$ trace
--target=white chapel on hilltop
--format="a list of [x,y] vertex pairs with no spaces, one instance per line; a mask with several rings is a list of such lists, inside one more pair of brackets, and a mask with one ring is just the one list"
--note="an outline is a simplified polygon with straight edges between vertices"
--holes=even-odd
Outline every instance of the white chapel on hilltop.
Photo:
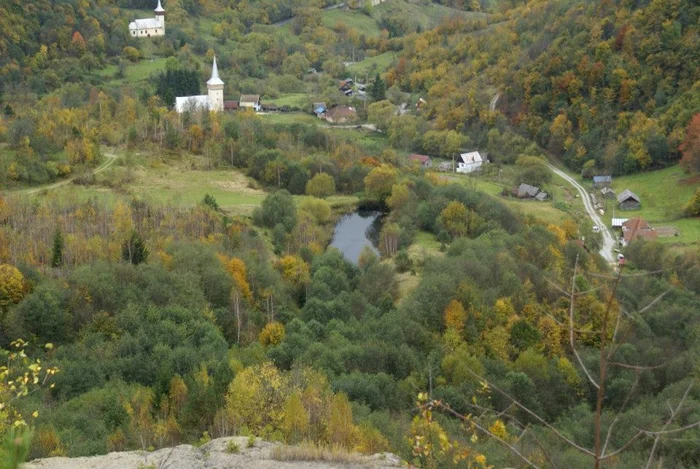
[[155,18],[139,19],[135,20],[129,24],[129,32],[132,37],[142,37],[163,36],[165,33],[165,11],[162,6],[160,0],[158,0],[158,4],[155,10]]
[[188,111],[194,112],[200,110],[206,110],[216,112],[221,112],[224,108],[224,83],[219,77],[216,59],[214,56],[211,78],[207,82],[207,86],[208,94],[195,96],[181,97],[176,97],[175,109],[178,113],[182,113]]

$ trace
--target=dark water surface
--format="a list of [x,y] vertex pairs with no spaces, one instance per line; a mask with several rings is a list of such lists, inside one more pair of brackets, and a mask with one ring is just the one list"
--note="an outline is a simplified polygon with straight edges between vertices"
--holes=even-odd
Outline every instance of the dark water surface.
[[365,246],[369,246],[377,255],[379,253],[375,245],[377,241],[379,232],[381,228],[381,212],[375,211],[358,210],[356,212],[343,216],[335,226],[333,238],[330,246],[339,249],[348,260],[356,264],[358,263],[360,254]]

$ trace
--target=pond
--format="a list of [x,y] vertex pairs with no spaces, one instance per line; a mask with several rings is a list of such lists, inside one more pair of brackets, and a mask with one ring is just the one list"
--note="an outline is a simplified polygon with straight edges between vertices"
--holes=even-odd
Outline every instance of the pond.
[[359,210],[350,214],[343,216],[335,226],[333,238],[330,246],[337,248],[350,261],[357,265],[361,253],[364,247],[369,246],[378,256],[379,254],[376,245],[378,241],[382,218],[382,213],[378,211],[363,210]]

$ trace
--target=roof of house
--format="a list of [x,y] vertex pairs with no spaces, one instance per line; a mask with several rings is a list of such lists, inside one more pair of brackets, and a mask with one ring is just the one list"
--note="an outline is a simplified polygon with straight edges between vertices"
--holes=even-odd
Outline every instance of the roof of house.
[[313,109],[316,110],[320,108],[321,108],[324,110],[328,109],[327,108],[327,106],[325,102],[320,102],[316,103],[313,103],[312,106]]
[[623,238],[626,243],[628,243],[634,239],[643,238],[650,240],[656,240],[659,234],[651,227],[647,221],[639,217],[635,217],[630,219],[623,223]]
[[278,109],[277,105],[274,103],[261,103],[261,107],[264,109],[269,109],[274,110]]
[[470,152],[461,154],[458,160],[460,160],[466,164],[472,164],[481,163],[484,161],[482,157],[478,151],[473,151],[475,152]]
[[416,154],[412,154],[408,156],[408,160],[413,161],[418,161],[422,163],[425,163],[431,161],[430,157],[426,155]]
[[208,95],[197,95],[199,96],[176,97],[176,101],[175,106],[177,112],[180,113],[187,111],[194,111],[202,109],[206,109],[207,110],[211,109],[211,103]]
[[604,195],[610,193],[615,194],[615,191],[609,187],[603,187],[600,192]]
[[218,73],[218,69],[216,60],[215,56],[213,60],[212,73],[211,78],[207,81],[207,85],[224,85],[224,83],[220,78]]
[[319,106],[313,111],[317,114],[322,114],[326,112],[326,108],[325,107],[321,107]]
[[640,201],[639,197],[628,189],[625,189],[622,193],[618,195],[617,200],[621,203],[631,198],[637,202],[641,202]]
[[242,104],[243,103],[258,103],[260,99],[260,95],[241,95],[239,102]]
[[154,18],[148,18],[146,19],[137,19],[129,24],[129,29],[149,29],[160,28],[160,24],[158,19]]
[[594,176],[593,179],[594,183],[609,182],[611,182],[612,181],[612,177],[609,175],[603,175],[601,176]]
[[526,195],[530,197],[535,197],[539,191],[540,191],[538,187],[533,186],[523,183],[521,183],[518,189],[518,197],[523,197]]
[[224,109],[234,110],[239,108],[239,104],[238,101],[225,101],[224,104]]
[[614,227],[622,227],[625,222],[629,220],[626,218],[612,218],[612,222],[611,226]]
[[349,117],[356,117],[356,111],[354,107],[344,106],[340,105],[327,111],[327,116],[333,119],[341,118],[344,117],[348,118]]
[[539,201],[543,201],[547,199],[548,198],[548,194],[545,192],[540,192],[534,197]]

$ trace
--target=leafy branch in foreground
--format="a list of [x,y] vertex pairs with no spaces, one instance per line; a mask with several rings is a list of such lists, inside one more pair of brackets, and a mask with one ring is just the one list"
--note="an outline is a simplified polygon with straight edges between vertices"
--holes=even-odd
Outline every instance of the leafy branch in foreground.
[[[15,408],[18,401],[46,387],[53,388],[54,384],[48,382],[59,370],[54,367],[44,367],[40,359],[33,359],[28,356],[26,351],[30,343],[18,338],[10,344],[12,349],[7,355],[3,365],[0,365],[0,469],[15,469],[27,458],[32,435],[32,431],[24,416]],[[49,343],[44,346],[47,351],[53,350],[53,345]],[[37,410],[30,415],[35,419],[40,414]]]
[[[578,255],[574,263],[570,290],[555,285],[555,289],[562,293],[568,302],[566,320],[557,322],[566,326],[570,351],[587,379],[595,400],[591,434],[585,435],[594,441],[583,442],[580,433],[578,438],[558,428],[528,406],[469,366],[465,367],[468,373],[481,384],[483,392],[495,392],[508,403],[502,411],[479,405],[475,397],[470,406],[480,411],[480,416],[457,412],[445,401],[429,398],[425,394],[419,405],[422,414],[431,416],[434,409],[459,420],[475,433],[481,433],[501,444],[524,463],[533,468],[558,467],[555,449],[562,446],[573,449],[589,460],[595,469],[617,460],[620,455],[632,451],[638,456],[648,450],[645,468],[651,468],[656,461],[663,439],[700,427],[700,421],[681,422],[682,414],[691,419],[697,408],[697,403],[688,404],[688,398],[695,385],[695,378],[688,379],[686,390],[674,405],[667,399],[668,414],[646,415],[642,426],[619,428],[624,412],[639,389],[639,383],[645,373],[663,368],[677,360],[677,356],[663,362],[654,364],[624,363],[630,359],[622,352],[636,325],[646,325],[643,315],[671,291],[663,291],[635,313],[630,313],[618,304],[616,293],[623,276],[624,265],[619,267],[600,315],[600,327],[594,331],[582,331],[577,328],[577,280],[580,274]],[[634,375],[634,382],[627,388],[625,396],[610,420],[608,416],[612,410],[605,405],[610,400],[611,372],[615,367]],[[590,356],[584,357],[579,350],[582,333],[596,335],[598,362],[593,364]],[[521,432],[511,440],[489,425],[495,418],[497,422],[504,421]],[[523,450],[522,441],[529,437],[537,449],[532,455]],[[521,423],[516,416],[516,411],[526,416],[527,420],[535,422],[535,426]],[[645,449],[644,438],[650,442]],[[519,446],[512,441],[521,442]]]

